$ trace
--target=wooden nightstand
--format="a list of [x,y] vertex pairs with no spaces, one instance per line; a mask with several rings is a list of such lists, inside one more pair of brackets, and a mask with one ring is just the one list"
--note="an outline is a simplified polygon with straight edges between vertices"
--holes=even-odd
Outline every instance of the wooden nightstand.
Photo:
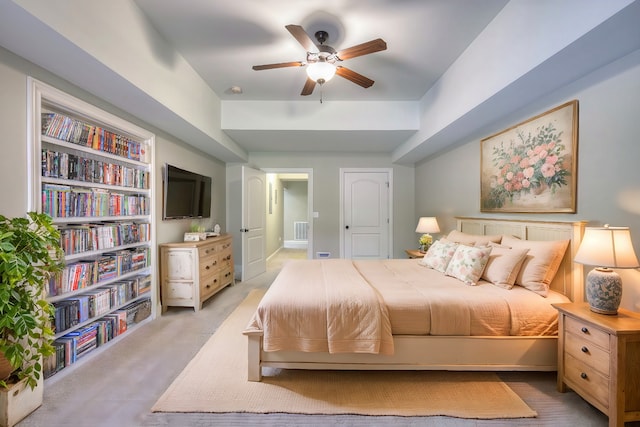
[[623,426],[625,422],[640,420],[640,314],[621,309],[614,316],[598,314],[590,311],[588,305],[583,303],[553,304],[559,313],[558,370],[557,388],[561,392],[565,392],[569,387],[609,417],[609,426]]
[[405,251],[408,257],[412,259],[424,257],[425,253],[420,251],[419,249],[405,249]]

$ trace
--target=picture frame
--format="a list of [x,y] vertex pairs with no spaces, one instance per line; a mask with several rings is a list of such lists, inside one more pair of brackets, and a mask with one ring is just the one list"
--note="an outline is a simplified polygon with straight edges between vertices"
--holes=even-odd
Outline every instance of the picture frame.
[[480,208],[481,212],[545,213],[576,213],[578,123],[578,100],[572,100],[509,128],[481,140],[481,160],[480,175],[481,193]]

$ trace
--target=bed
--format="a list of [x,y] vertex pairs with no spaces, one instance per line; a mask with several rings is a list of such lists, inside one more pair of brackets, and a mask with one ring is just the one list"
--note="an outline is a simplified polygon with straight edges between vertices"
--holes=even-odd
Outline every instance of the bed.
[[[572,261],[584,231],[585,222],[560,222],[458,217],[456,229],[435,243],[424,259],[382,260],[304,260],[286,264],[266,293],[244,333],[248,340],[248,381],[261,381],[263,367],[294,369],[391,370],[513,370],[552,371],[557,369],[557,313],[550,304],[566,301],[583,301],[583,267]],[[508,275],[499,264],[516,253],[520,252]],[[531,280],[531,274],[548,275],[543,279]],[[468,268],[470,258],[477,264],[474,268]],[[538,261],[547,268],[543,272]]]

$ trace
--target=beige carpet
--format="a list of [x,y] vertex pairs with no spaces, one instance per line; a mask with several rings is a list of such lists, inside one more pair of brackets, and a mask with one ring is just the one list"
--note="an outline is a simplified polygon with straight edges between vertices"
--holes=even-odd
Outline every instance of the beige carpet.
[[261,383],[246,381],[246,337],[241,334],[265,291],[254,290],[247,297],[223,323],[152,408],[153,412],[225,412],[382,415],[415,416],[446,416],[483,419],[536,417],[536,412],[531,409],[504,383],[492,372],[389,371],[309,371],[268,369]]

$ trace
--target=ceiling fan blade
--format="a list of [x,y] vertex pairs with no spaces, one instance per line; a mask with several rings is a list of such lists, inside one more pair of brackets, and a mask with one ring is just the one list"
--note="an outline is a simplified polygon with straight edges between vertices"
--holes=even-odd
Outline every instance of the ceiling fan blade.
[[252,66],[253,70],[262,70],[278,68],[291,67],[297,67],[305,65],[306,64],[300,61],[294,61],[292,62],[276,63],[272,64],[258,65]]
[[374,83],[374,81],[368,78],[345,67],[339,66],[336,69],[336,74],[348,80],[365,88],[371,87]]
[[319,52],[317,46],[305,31],[302,26],[292,24],[284,26],[291,34],[303,47],[307,52],[311,52],[315,53]]
[[374,40],[341,50],[335,55],[341,60],[345,60],[356,57],[376,52],[385,50],[387,49],[387,45],[385,41],[379,38]]
[[305,84],[301,93],[302,96],[306,96],[312,94],[313,91],[316,85],[316,81],[312,80],[311,78],[307,78]]

